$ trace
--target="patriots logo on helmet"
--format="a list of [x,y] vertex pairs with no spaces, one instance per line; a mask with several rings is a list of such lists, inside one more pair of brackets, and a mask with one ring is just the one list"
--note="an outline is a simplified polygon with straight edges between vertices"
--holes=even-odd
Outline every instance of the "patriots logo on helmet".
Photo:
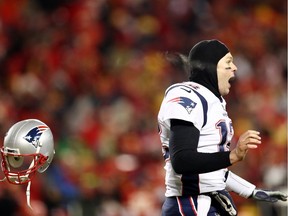
[[197,104],[197,103],[186,97],[178,97],[174,98],[168,101],[169,102],[173,102],[177,103],[181,105],[186,109],[189,114],[190,114],[193,109]]
[[39,140],[43,132],[48,129],[48,126],[42,125],[40,126],[35,127],[28,132],[26,136],[23,137],[24,139],[30,143],[36,148],[39,146]]

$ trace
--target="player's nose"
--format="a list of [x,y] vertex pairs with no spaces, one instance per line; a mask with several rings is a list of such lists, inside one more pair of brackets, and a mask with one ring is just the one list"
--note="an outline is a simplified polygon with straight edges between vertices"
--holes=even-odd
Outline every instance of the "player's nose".
[[237,67],[233,62],[231,66],[231,67],[234,73],[235,72],[236,72],[238,68]]

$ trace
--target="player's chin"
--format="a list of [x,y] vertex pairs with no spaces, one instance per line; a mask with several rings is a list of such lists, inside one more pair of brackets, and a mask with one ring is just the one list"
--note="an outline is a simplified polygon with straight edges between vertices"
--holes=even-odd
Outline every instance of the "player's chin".
[[229,95],[230,89],[229,88],[225,88],[224,90],[223,88],[221,92],[220,90],[220,94],[223,96],[227,95],[228,93]]
[[229,79],[227,83],[227,87],[226,85],[227,89],[228,93],[229,93],[231,86],[232,88],[232,84],[234,81],[234,77],[233,80]]
[[231,84],[229,82],[224,90],[224,94],[226,95],[230,93]]
[[224,94],[221,94],[224,96],[229,94],[230,92],[229,88],[228,90],[225,91]]
[[229,83],[229,87],[227,89],[227,94],[231,93],[230,92],[231,85]]

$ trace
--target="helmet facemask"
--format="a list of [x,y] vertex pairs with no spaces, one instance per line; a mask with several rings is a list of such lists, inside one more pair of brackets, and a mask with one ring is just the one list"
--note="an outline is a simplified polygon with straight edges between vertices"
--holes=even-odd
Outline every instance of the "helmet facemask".
[[2,164],[1,162],[2,169],[6,178],[9,183],[20,185],[21,184],[25,184],[32,180],[37,170],[41,168],[46,162],[48,158],[48,157],[41,154],[42,153],[28,154],[20,154],[19,150],[15,149],[10,149],[7,147],[2,147],[1,150],[2,160]]

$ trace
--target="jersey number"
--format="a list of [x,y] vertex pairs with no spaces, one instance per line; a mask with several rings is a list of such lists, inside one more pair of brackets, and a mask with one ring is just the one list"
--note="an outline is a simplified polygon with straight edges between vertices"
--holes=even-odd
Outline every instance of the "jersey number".
[[[219,129],[220,137],[219,150],[220,152],[224,152],[225,150],[225,145],[229,150],[230,145],[231,144],[227,142],[228,130],[226,123],[224,120],[220,120],[216,125],[216,128]],[[231,129],[232,125],[230,122],[230,127]]]

